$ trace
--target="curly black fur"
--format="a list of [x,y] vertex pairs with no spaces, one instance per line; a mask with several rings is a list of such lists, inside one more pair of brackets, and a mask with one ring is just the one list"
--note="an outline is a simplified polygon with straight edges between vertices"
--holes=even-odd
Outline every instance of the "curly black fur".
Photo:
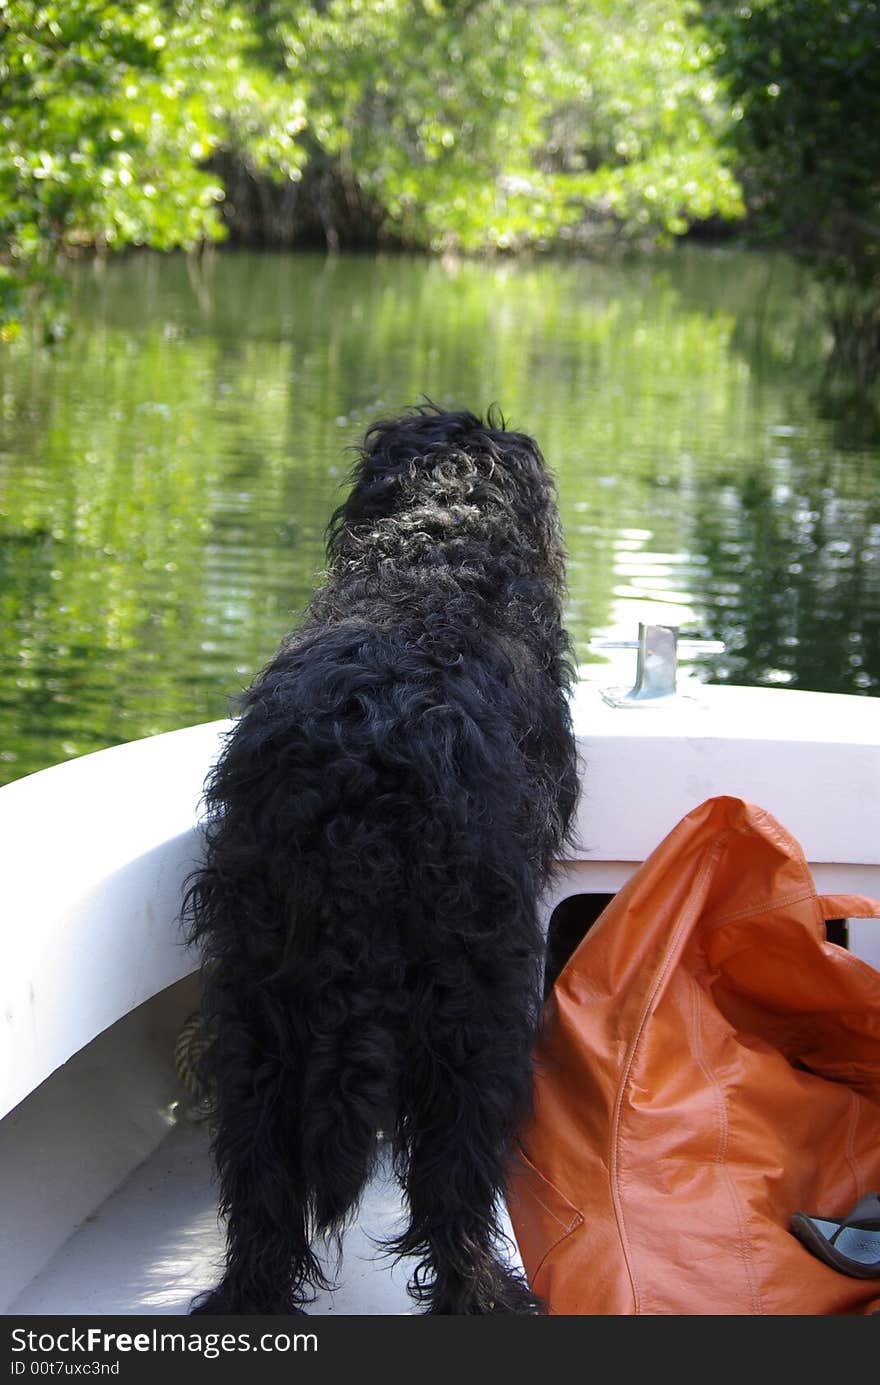
[[490,419],[425,405],[370,427],[353,474],[353,489],[328,526],[328,578],[295,631],[251,687],[207,788],[207,854],[186,895],[189,936],[204,948],[210,1079],[216,1098],[214,1151],[228,1236],[225,1277],[193,1310],[202,1313],[292,1312],[327,1282],[314,1239],[339,1236],[373,1167],[379,1128],[389,1132],[409,1222],[389,1248],[417,1260],[409,1291],[433,1313],[534,1312],[537,1302],[496,1254],[498,1200],[531,1092],[530,1052],[539,1015],[543,942],[536,904],[566,835],[578,787],[567,694],[573,673],[561,613],[564,559],[553,485],[535,441]]

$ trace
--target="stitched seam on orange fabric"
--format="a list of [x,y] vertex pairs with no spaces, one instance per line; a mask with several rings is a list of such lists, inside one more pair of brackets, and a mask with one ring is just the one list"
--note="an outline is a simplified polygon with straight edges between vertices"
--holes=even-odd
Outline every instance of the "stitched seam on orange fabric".
[[777,908],[811,899],[819,899],[813,886],[807,889],[803,889],[786,895],[756,902],[754,904],[728,914],[711,916],[704,921],[704,926],[707,931],[739,918],[771,912]]
[[805,879],[806,884],[814,891],[814,886],[810,867],[799,841],[789,832],[765,809],[752,804],[752,809],[756,817],[763,823],[766,834],[782,848],[792,861],[797,863]]
[[559,1236],[549,1245],[533,1273],[532,1280],[536,1281],[538,1276],[551,1253],[571,1232],[575,1230],[577,1226],[583,1223],[584,1219],[582,1213],[577,1213],[574,1218],[571,1226],[561,1232]]
[[546,1204],[533,1190],[532,1195],[534,1201],[538,1203],[556,1223],[562,1230],[563,1236],[569,1234],[583,1219],[583,1214],[573,1208],[571,1217],[568,1223],[564,1222],[553,1209]]
[[853,1175],[856,1191],[855,1200],[860,1199],[867,1190],[865,1186],[865,1180],[857,1158],[855,1146],[855,1137],[859,1116],[859,1101],[856,1093],[850,1090],[851,1106],[851,1114],[848,1123],[845,1156]]
[[570,1222],[566,1224],[559,1216],[535,1191],[535,1183],[541,1180],[549,1182],[522,1150],[520,1177],[530,1176],[529,1181],[532,1198],[561,1229],[559,1235],[546,1248],[531,1275],[532,1283],[536,1280],[550,1253],[580,1225],[584,1222],[584,1215],[572,1206]]
[[726,1185],[739,1229],[739,1250],[751,1294],[753,1315],[762,1315],[764,1311],[758,1278],[755,1272],[754,1248],[750,1239],[746,1214],[727,1161],[730,1129],[726,1096],[718,1077],[706,1061],[700,1022],[700,997],[705,993],[694,976],[689,975],[691,990],[691,1036],[696,1060],[712,1090],[719,1130],[719,1146],[714,1162],[718,1167]]
[[[517,1160],[515,1176],[528,1181],[535,1203],[544,1209],[548,1216],[552,1216],[557,1225],[565,1228],[565,1233],[573,1231],[578,1222],[578,1217],[584,1218],[581,1212],[556,1186],[531,1160],[524,1148],[520,1147]],[[544,1182],[554,1191],[561,1202],[566,1202],[571,1211],[571,1216],[567,1223],[535,1192],[535,1186],[541,1187]]]
[[[856,895],[844,893],[837,894],[828,892],[817,896],[824,917],[843,917],[861,920],[868,919],[880,919],[880,900],[876,900],[868,896]],[[830,915],[826,913],[826,909],[832,901],[836,911]],[[869,912],[864,912],[865,904],[872,906]],[[855,910],[848,911],[847,906],[857,905]],[[843,912],[837,913],[838,908]]]
[[[626,1227],[619,1181],[620,1135],[621,1114],[624,1097],[639,1046],[653,1002],[681,944],[682,938],[686,937],[699,908],[695,898],[690,908],[686,910],[673,934],[669,947],[648,994],[618,1088],[613,1116],[611,1147],[609,1151],[609,1172],[613,1205],[622,1247],[632,1288],[636,1314],[641,1313],[641,1301],[632,1261],[632,1253]],[[724,833],[710,845],[691,894],[693,898],[698,896],[701,887],[723,851],[729,833]]]
[[[819,898],[807,859],[799,843],[767,810],[752,803],[751,810],[756,820],[762,824],[764,833],[796,864],[804,880],[803,888],[763,904],[759,903],[731,913],[714,917],[710,916],[704,922],[705,928],[711,928],[729,921],[814,897]],[[736,829],[731,829],[723,835],[725,840]],[[761,832],[753,831],[750,835],[760,838]]]

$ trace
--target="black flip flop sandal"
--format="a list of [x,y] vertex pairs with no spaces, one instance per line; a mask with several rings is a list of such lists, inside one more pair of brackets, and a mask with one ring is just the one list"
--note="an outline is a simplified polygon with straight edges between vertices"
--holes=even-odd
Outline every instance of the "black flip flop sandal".
[[801,1212],[794,1213],[788,1228],[813,1254],[841,1273],[858,1278],[880,1278],[880,1192],[870,1192],[861,1198],[843,1219],[820,1218]]

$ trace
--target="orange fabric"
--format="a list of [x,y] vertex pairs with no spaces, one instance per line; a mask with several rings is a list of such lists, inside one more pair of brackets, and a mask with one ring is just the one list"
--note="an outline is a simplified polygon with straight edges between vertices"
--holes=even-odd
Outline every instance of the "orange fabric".
[[522,1139],[527,1158],[511,1175],[510,1213],[530,1282],[554,1314],[823,1314],[868,1312],[880,1305],[880,1282],[847,1278],[812,1256],[786,1228],[793,1211],[842,1217],[865,1191],[880,1190],[880,971],[825,940],[826,917],[880,916],[880,902],[857,896],[819,897],[799,845],[767,812],[735,798],[712,798],[681,821],[607,907],[556,980],[537,1054],[534,1116]]

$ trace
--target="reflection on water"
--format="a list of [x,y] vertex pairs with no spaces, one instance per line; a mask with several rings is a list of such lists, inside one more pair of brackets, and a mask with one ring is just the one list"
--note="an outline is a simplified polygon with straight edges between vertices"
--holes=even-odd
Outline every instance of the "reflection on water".
[[100,270],[84,265],[75,283],[72,335],[52,350],[15,342],[0,365],[0,780],[116,742],[223,715],[307,599],[322,565],[322,533],[351,459],[345,452],[373,417],[428,395],[442,404],[483,409],[497,401],[511,424],[536,435],[558,478],[570,560],[569,623],[584,661],[591,636],[632,636],[639,618],[670,620],[726,642],[727,654],[705,662],[704,677],[876,694],[880,683],[880,453],[849,448],[813,402],[822,346],[820,313],[809,288],[784,260],[691,249],[666,258],[618,263],[447,264],[405,257],[221,254],[197,272],[182,258],[134,257]]

